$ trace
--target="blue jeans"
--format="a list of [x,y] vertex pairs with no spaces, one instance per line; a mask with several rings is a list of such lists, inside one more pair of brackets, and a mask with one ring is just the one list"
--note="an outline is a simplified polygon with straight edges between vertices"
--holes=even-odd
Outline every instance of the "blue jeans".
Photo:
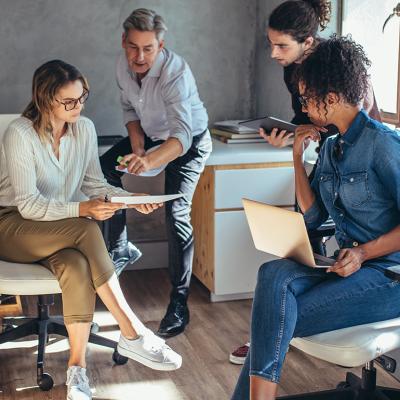
[[292,337],[303,337],[352,326],[400,317],[400,284],[385,277],[381,270],[371,263],[367,263],[357,272],[347,278],[343,278],[334,273],[326,273],[324,269],[311,268],[290,260],[283,259],[265,263],[259,270],[252,312],[250,349],[231,400],[242,400],[249,399],[250,375],[260,377],[273,382],[279,382],[282,366]]

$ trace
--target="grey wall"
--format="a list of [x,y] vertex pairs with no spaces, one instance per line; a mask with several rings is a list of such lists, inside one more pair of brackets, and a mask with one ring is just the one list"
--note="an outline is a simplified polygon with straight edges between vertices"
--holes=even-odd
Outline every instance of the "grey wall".
[[127,0],[0,0],[0,47],[1,61],[0,88],[0,113],[20,113],[29,100],[32,75],[35,68],[47,60],[60,58],[79,67],[88,78],[91,86],[91,97],[85,112],[95,123],[99,134],[124,133],[114,77],[114,60],[120,47],[121,23],[133,9],[140,7],[154,8],[165,18],[169,31],[166,38],[167,46],[185,58],[191,66],[197,81],[201,97],[206,105],[211,121],[242,116],[246,117],[254,113],[255,99],[251,92],[254,75],[257,0],[151,0],[141,1]]

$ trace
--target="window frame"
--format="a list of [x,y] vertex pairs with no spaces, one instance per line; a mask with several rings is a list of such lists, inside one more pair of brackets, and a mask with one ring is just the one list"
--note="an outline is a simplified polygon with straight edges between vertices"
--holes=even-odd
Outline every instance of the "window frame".
[[[384,109],[379,108],[380,113],[382,121],[386,123],[391,124],[397,127],[400,127],[400,29],[399,32],[399,38],[398,42],[399,48],[398,64],[397,85],[397,96],[396,113],[392,113],[382,110]],[[340,35],[343,35],[343,25],[345,5],[346,0],[340,0],[338,3],[339,12],[338,13],[339,17],[338,26],[338,30],[340,33]]]

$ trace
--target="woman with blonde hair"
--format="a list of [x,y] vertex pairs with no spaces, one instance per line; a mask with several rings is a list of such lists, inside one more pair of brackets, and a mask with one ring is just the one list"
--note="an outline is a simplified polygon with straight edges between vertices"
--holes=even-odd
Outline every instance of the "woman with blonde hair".
[[[98,159],[97,138],[93,123],[80,114],[89,95],[89,88],[85,77],[73,66],[59,60],[53,60],[42,65],[34,73],[32,89],[32,99],[20,118],[13,121],[6,131],[2,146],[0,163],[0,258],[11,262],[28,263],[39,263],[53,272],[62,288],[63,313],[70,343],[70,353],[67,376],[67,398],[71,400],[92,399],[91,392],[86,374],[85,353],[95,306],[96,292],[117,321],[121,331],[118,352],[151,368],[161,370],[173,370],[181,367],[181,357],[143,325],[128,305],[120,288],[113,265],[96,221],[109,218],[125,204],[106,202],[107,196],[132,194],[108,184],[103,177]],[[140,212],[149,213],[161,205],[143,204],[135,207]]]

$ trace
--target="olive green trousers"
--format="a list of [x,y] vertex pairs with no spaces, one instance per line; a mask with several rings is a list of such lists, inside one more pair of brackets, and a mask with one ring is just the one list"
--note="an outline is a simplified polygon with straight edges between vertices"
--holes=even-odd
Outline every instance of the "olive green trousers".
[[11,262],[20,263],[39,263],[49,270],[56,276],[62,291],[63,312],[65,324],[92,321],[95,307],[96,289],[110,279],[115,270],[106,248],[99,226],[95,221],[85,218],[71,218],[54,221],[35,221],[22,218],[16,207],[0,207],[0,259]]

